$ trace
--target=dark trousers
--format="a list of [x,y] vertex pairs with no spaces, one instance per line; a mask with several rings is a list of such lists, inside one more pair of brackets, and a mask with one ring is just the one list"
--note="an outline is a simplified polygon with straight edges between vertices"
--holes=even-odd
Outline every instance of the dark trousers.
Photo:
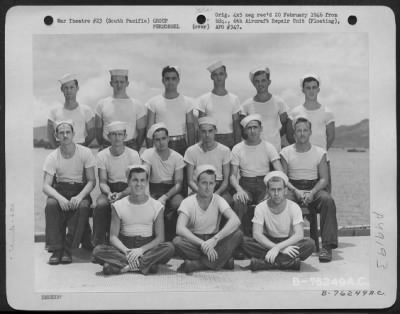
[[232,149],[235,144],[234,138],[234,134],[232,133],[228,133],[226,134],[216,134],[215,137],[215,141],[216,141],[230,148],[231,151]]
[[[157,264],[164,264],[168,262],[174,254],[175,251],[172,242],[164,242],[159,244],[151,249],[146,251],[140,258],[139,270],[144,274],[148,273],[152,265]],[[113,246],[107,245],[99,245],[94,248],[93,255],[95,260],[101,264],[108,263],[121,269],[129,264],[126,255]],[[128,237],[119,234],[119,238],[124,245],[129,249],[138,248],[152,241],[153,237],[140,237],[142,236]]]
[[[48,197],[45,208],[46,234],[46,246],[49,252],[65,249],[78,248],[80,243],[82,240],[84,231],[90,215],[90,211],[91,199],[89,195],[80,202],[78,209],[74,210],[63,211],[60,206],[57,200],[51,197]],[[74,196],[78,195],[86,184],[74,183],[75,184],[64,183],[56,183],[52,186],[63,196],[69,200]],[[68,227],[68,233],[66,236],[66,230]]]
[[248,193],[249,197],[249,201],[245,204],[238,200],[234,200],[233,205],[233,209],[241,221],[242,222],[241,227],[243,231],[246,236],[252,236],[252,223],[251,221],[254,215],[254,208],[249,205],[257,205],[266,198],[266,187],[264,183],[264,176],[259,176],[257,177],[241,177],[239,181],[240,186]]
[[[178,193],[173,196],[167,200],[165,207],[164,213],[165,235],[165,239],[168,241],[172,241],[176,234],[176,225],[178,216],[177,211],[183,199],[182,195]],[[151,197],[157,199],[168,192],[175,184],[157,183],[150,183],[150,191]]]
[[[316,194],[313,201],[308,206],[310,210],[320,214],[320,226],[322,242],[323,247],[332,249],[337,248],[338,244],[338,226],[336,214],[336,206],[334,200],[328,192],[324,190],[319,190]],[[291,183],[297,188],[303,190],[311,190],[317,181],[318,180],[291,180]],[[287,198],[296,202],[301,205],[301,201],[297,200],[295,195],[292,191],[288,191]]]
[[[243,240],[242,249],[248,256],[253,257],[264,260],[265,256],[269,250],[259,243],[253,238],[244,236]],[[299,253],[298,257],[303,261],[311,255],[314,250],[315,245],[313,239],[305,238],[293,245],[299,247]],[[279,266],[283,266],[290,263],[294,258],[286,254],[279,253],[275,259],[275,263]],[[280,238],[268,237],[272,242],[277,243],[282,242],[288,238]]]
[[[222,268],[225,264],[232,256],[233,251],[242,244],[243,235],[240,230],[236,230],[231,234],[223,239],[219,241],[215,248],[218,255],[217,261],[210,262],[205,254],[201,251],[201,247],[180,236],[175,237],[173,241],[177,254],[184,259],[194,260],[198,260],[209,269],[218,270]],[[204,235],[195,235],[205,241],[209,239],[214,236],[214,234]]]
[[[109,240],[109,235],[111,219],[111,207],[107,197],[105,194],[100,194],[96,201],[96,206],[93,213],[93,234],[92,241],[94,246],[101,244],[106,244]],[[115,183],[108,183],[108,184],[112,193],[116,192],[119,193],[126,189],[128,183],[122,182],[117,182]]]

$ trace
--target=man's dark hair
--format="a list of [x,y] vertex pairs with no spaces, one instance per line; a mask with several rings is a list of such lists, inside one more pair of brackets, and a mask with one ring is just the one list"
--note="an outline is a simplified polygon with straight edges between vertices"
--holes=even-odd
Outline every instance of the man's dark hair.
[[303,81],[302,86],[304,89],[304,85],[306,82],[310,82],[314,81],[317,82],[317,86],[319,87],[319,82],[316,78],[312,77],[306,77]]
[[153,134],[153,138],[154,138],[154,134],[157,132],[164,131],[168,137],[169,135],[168,129],[164,128],[159,128],[155,130]]
[[294,125],[294,129],[296,129],[297,124],[300,123],[307,123],[309,126],[310,130],[312,130],[312,123],[308,120],[305,118],[301,117],[297,119],[296,118]]
[[128,182],[131,178],[133,173],[146,173],[146,177],[148,180],[149,176],[148,174],[144,169],[140,168],[134,168],[130,170],[128,176]]
[[255,77],[262,74],[266,74],[267,79],[270,80],[270,73],[269,73],[264,70],[258,70],[260,71],[256,71],[253,76],[253,81]]
[[167,73],[171,72],[175,72],[177,75],[179,79],[180,77],[180,76],[178,72],[175,67],[174,67],[167,66],[163,68],[162,71],[162,78],[164,78],[164,75]]
[[212,170],[207,170],[199,174],[198,179],[197,177],[197,181],[199,180],[201,175],[205,173],[209,175],[214,175],[216,180],[216,173]]
[[72,125],[68,123],[62,123],[58,125],[57,125],[55,129],[55,132],[58,133],[58,129],[60,126],[65,124],[70,126],[72,132],[74,132],[74,128],[73,125]]

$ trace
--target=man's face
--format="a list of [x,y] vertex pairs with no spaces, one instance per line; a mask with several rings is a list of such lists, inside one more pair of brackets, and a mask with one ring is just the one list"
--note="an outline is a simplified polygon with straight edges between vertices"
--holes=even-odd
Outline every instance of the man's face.
[[253,84],[257,91],[257,93],[267,92],[268,90],[268,88],[271,82],[268,78],[267,75],[268,74],[264,72],[254,76],[253,80]]
[[271,202],[276,205],[280,205],[285,199],[287,193],[287,189],[284,185],[283,179],[278,181],[269,181],[268,184],[268,188],[267,190],[270,197]]
[[307,100],[316,100],[320,89],[317,82],[315,81],[308,81],[310,82],[305,82],[303,88],[303,93],[304,93]]
[[223,85],[225,82],[227,78],[227,74],[225,68],[223,67],[221,67],[215,70],[211,73],[211,78],[217,86],[218,85]]
[[248,136],[248,140],[254,141],[259,140],[261,135],[262,129],[258,121],[254,120],[248,123],[245,128],[247,136]]
[[146,188],[148,181],[146,173],[144,172],[137,173],[133,172],[128,183],[130,190],[132,195],[137,196],[141,196],[145,194],[146,194]]
[[296,142],[303,144],[308,143],[311,135],[311,130],[308,122],[300,122],[296,124],[295,129],[295,136]]
[[61,145],[71,144],[69,143],[71,143],[74,136],[74,132],[72,131],[72,127],[68,124],[64,123],[66,124],[61,124],[57,129],[56,135],[59,140]]
[[65,99],[75,99],[78,91],[79,89],[75,81],[71,81],[64,83],[61,87],[61,91],[63,92]]
[[178,86],[179,82],[179,78],[177,73],[173,71],[169,72],[166,72],[163,77],[162,82],[165,87],[166,90],[176,90]]
[[156,131],[153,136],[153,144],[157,151],[163,151],[169,148],[168,147],[169,138],[166,133],[165,130],[159,130],[161,131]]
[[129,84],[128,78],[126,76],[116,75],[112,75],[111,78],[110,84],[112,87],[114,91],[114,93],[123,92],[125,92]]
[[199,177],[197,181],[198,190],[198,194],[204,197],[208,197],[212,195],[213,194],[216,183],[216,181],[215,174],[212,174],[202,173]]
[[201,141],[204,143],[210,144],[214,142],[215,140],[215,138],[216,130],[214,126],[210,124],[201,124],[199,128]]
[[114,147],[123,145],[124,141],[126,138],[126,130],[121,130],[117,131],[113,131],[108,133],[108,137],[112,146]]

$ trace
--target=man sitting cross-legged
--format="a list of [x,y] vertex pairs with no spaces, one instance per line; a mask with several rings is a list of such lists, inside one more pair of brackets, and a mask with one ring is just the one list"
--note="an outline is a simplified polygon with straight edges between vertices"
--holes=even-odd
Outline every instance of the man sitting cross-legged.
[[174,255],[174,246],[169,242],[164,242],[164,216],[162,204],[158,201],[153,199],[146,194],[146,188],[149,178],[149,173],[147,167],[142,165],[133,165],[128,168],[128,185],[130,189],[130,195],[112,204],[112,213],[110,231],[110,241],[111,245],[97,245],[93,252],[94,259],[101,264],[103,264],[103,272],[105,275],[118,274],[130,271],[139,271],[145,274],[157,272],[157,263],[166,263]]
[[252,271],[276,269],[285,269],[300,270],[300,260],[304,260],[310,256],[314,249],[314,242],[310,239],[304,237],[302,212],[299,206],[294,202],[286,199],[288,179],[286,175],[280,171],[271,171],[264,179],[267,187],[268,199],[262,202],[255,208],[255,212],[253,220],[253,238],[248,237],[244,237],[242,248],[245,253],[252,257],[249,267]]
[[[211,269],[216,270],[223,268],[230,269],[234,268],[232,253],[242,242],[242,233],[239,229],[240,221],[228,204],[221,196],[213,193],[216,182],[216,168],[210,165],[202,165],[196,168],[195,177],[198,188],[197,193],[190,196],[183,200],[178,210],[179,214],[177,225],[177,236],[173,241],[177,254],[186,260],[178,269],[178,271],[189,273],[195,271]],[[223,228],[219,231],[220,221],[222,214],[227,220]]]

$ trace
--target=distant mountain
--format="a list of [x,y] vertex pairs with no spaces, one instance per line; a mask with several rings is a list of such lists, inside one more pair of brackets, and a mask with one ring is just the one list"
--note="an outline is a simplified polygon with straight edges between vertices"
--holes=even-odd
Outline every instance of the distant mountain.
[[335,140],[332,146],[339,148],[369,148],[369,119],[364,119],[358,123],[351,125],[347,126],[345,125],[336,127],[335,132]]

